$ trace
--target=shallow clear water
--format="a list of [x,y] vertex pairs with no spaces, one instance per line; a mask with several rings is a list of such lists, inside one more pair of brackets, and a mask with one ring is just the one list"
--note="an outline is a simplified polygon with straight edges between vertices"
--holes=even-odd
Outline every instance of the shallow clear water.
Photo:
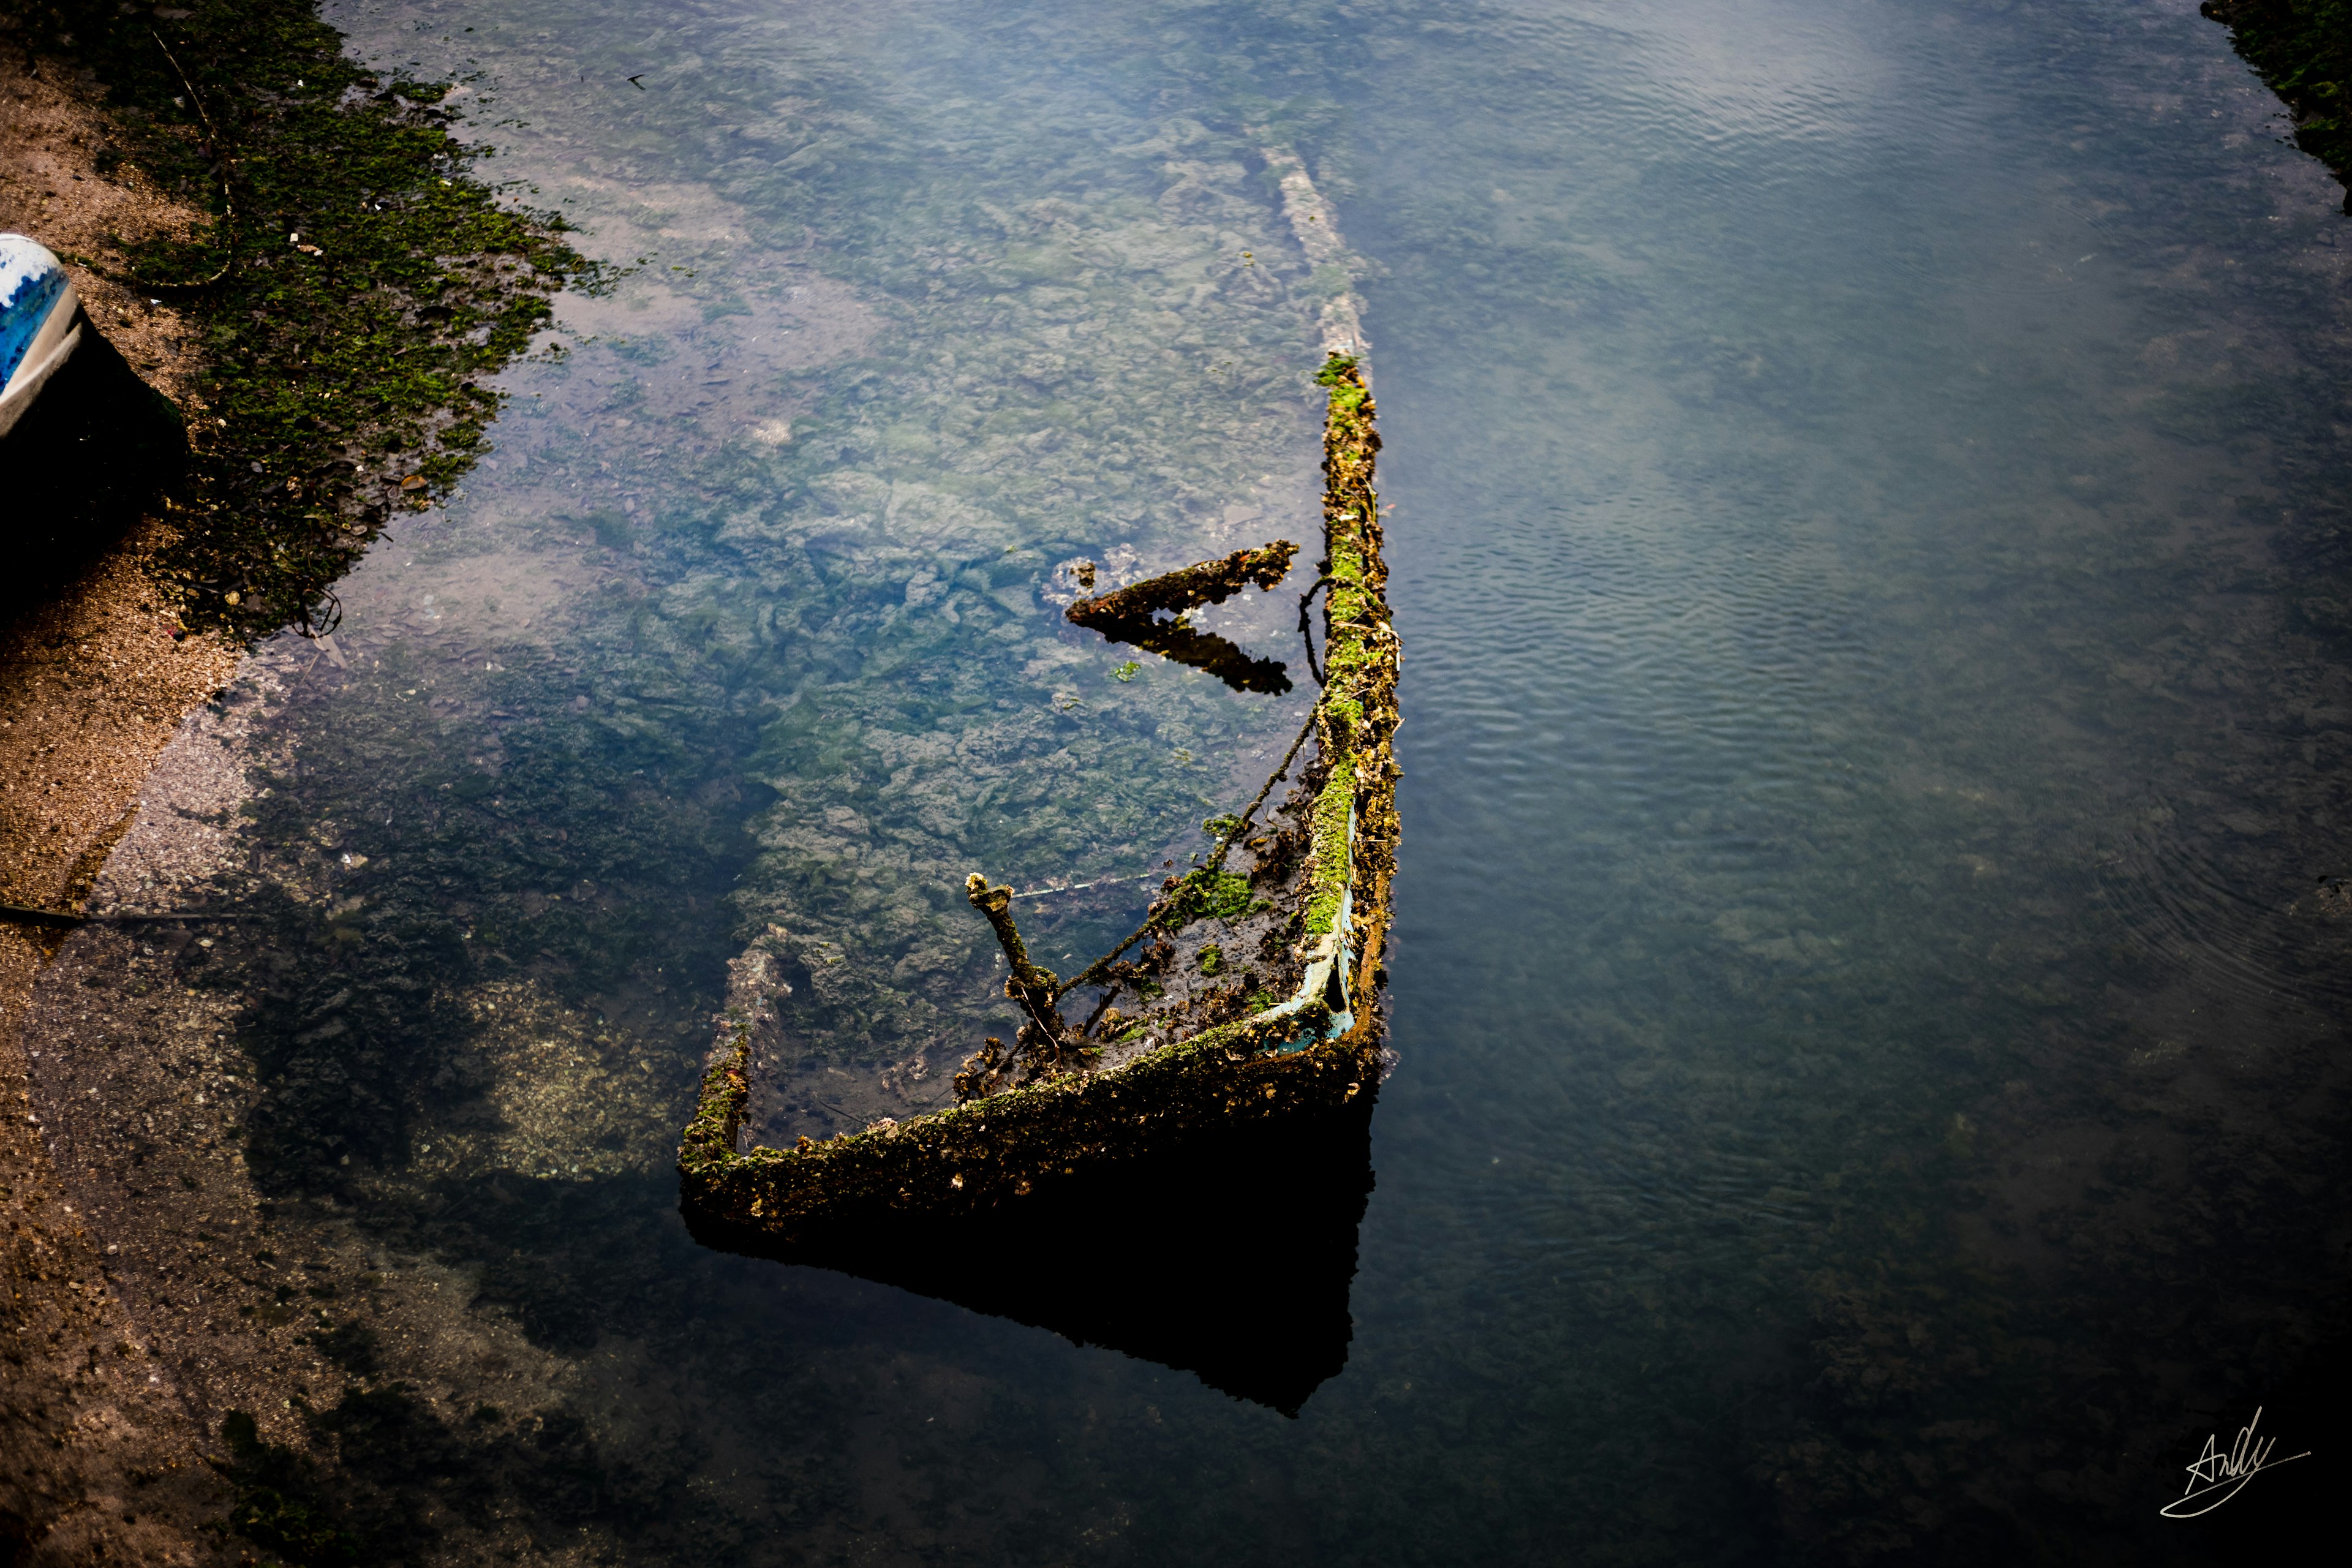
[[[2206,1433],[2264,1415],[2285,1451],[2323,1447],[2341,1321],[2346,857],[2345,254],[2333,184],[2274,136],[2274,106],[2190,5],[1067,6],[491,4],[342,10],[363,56],[480,75],[459,102],[512,175],[638,271],[569,307],[569,357],[516,371],[496,453],[451,510],[402,526],[349,584],[338,652],[274,649],[248,686],[257,795],[220,887],[271,920],[210,950],[81,954],[92,976],[175,963],[220,999],[220,1037],[258,1061],[247,1158],[280,1252],[367,1273],[359,1387],[409,1390],[268,1418],[358,1476],[354,1521],[417,1559],[1449,1562],[2145,1561],[2244,1549],[2296,1481],[2262,1477],[2220,1531],[2158,1520]],[[1409,651],[1392,1040],[1345,1369],[1291,1421],[1174,1372],[841,1277],[713,1256],[684,1237],[669,1163],[729,956],[776,931],[795,985],[768,1131],[823,1131],[926,1104],[1003,1007],[961,878],[1128,881],[1038,911],[1047,962],[1088,954],[1288,741],[1306,697],[1258,698],[1060,627],[1050,574],[1076,556],[1147,571],[1314,528],[1318,277],[1287,231],[1264,156],[1298,150],[1357,253],[1383,418],[1396,620]],[[1301,677],[1277,595],[1212,622]]]

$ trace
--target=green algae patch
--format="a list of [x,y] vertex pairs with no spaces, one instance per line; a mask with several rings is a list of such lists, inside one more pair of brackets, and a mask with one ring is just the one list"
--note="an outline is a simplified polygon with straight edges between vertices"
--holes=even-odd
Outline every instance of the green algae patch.
[[455,116],[440,106],[450,86],[367,71],[352,61],[311,0],[215,0],[152,14],[95,0],[62,0],[25,13],[17,35],[40,51],[80,64],[106,84],[121,143],[107,157],[137,164],[164,189],[214,215],[203,233],[75,258],[184,310],[206,363],[187,475],[166,501],[177,534],[160,563],[188,624],[255,638],[289,625],[321,630],[334,622],[332,586],[394,514],[444,500],[479,457],[502,395],[484,384],[549,325],[552,294],[602,275],[563,239],[562,218],[519,206],[474,172],[489,150],[457,139]]
[[1355,774],[1347,758],[1333,769],[1316,800],[1312,820],[1314,860],[1309,878],[1305,929],[1309,935],[1321,936],[1332,931],[1352,878],[1350,854],[1354,816]]
[[1249,879],[1234,873],[1202,868],[1187,874],[1169,899],[1169,910],[1163,922],[1171,931],[1202,919],[1231,921],[1248,913],[1255,901]]
[[[1317,379],[1329,393],[1325,436],[1325,555],[1317,586],[1345,585],[1325,599],[1323,636],[1331,667],[1308,723],[1248,808],[1208,819],[1216,844],[1204,863],[1166,881],[1143,926],[1109,953],[1066,980],[1033,963],[1013,916],[1013,891],[972,874],[966,898],[993,926],[1006,961],[1005,992],[1024,1016],[1013,1047],[992,1037],[956,1077],[958,1104],[902,1121],[880,1118],[863,1131],[779,1149],[749,1144],[753,1071],[779,1047],[774,954],[759,947],[738,961],[729,1011],[678,1153],[684,1208],[697,1226],[718,1237],[823,1248],[893,1219],[935,1221],[1045,1198],[1114,1171],[1240,1133],[1307,1131],[1366,1115],[1383,1073],[1381,959],[1394,868],[1398,643],[1388,618],[1375,474],[1377,410],[1356,359],[1332,355]],[[1205,563],[1124,591],[1177,600],[1280,577],[1293,552],[1280,544]],[[1286,949],[1286,997],[1245,973],[1228,994],[1177,998],[1171,992],[1180,969],[1211,979],[1237,967],[1241,934],[1255,934],[1260,953]],[[1284,801],[1261,820],[1259,811],[1314,740]],[[1225,868],[1238,846],[1256,860],[1247,875]],[[1084,990],[1092,1010],[1075,1020],[1062,1008]]]

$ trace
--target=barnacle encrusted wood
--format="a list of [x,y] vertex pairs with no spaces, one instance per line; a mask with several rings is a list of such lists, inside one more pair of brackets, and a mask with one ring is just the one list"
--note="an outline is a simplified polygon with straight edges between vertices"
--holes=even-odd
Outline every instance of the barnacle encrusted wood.
[[1186,613],[1201,605],[1223,603],[1253,581],[1270,593],[1286,575],[1298,547],[1287,541],[1276,541],[1263,547],[1194,564],[1071,604],[1066,618],[1110,638],[1213,675],[1236,689],[1281,696],[1293,689],[1285,666],[1280,660],[1251,658],[1227,638],[1192,627]]
[[[1287,1122],[1304,1131],[1367,1115],[1382,1071],[1379,990],[1399,826],[1393,802],[1399,645],[1388,615],[1375,477],[1375,406],[1355,358],[1333,354],[1317,379],[1329,392],[1325,447],[1324,684],[1308,729],[1316,746],[1275,817],[1289,824],[1245,843],[1256,864],[1246,878],[1223,867],[1301,747],[1297,744],[1247,812],[1213,823],[1221,838],[1206,863],[1168,884],[1144,926],[1112,953],[1066,982],[1030,962],[1011,916],[1009,893],[974,874],[967,897],[997,930],[1012,967],[1007,988],[1024,1016],[1014,1047],[992,1040],[958,1078],[960,1103],[927,1115],[790,1148],[742,1147],[755,1040],[777,1029],[758,976],[742,976],[679,1153],[684,1205],[698,1229],[753,1236],[771,1245],[819,1244],[897,1215],[932,1221],[983,1212],[1108,1173],[1119,1165]],[[1233,929],[1265,927],[1263,948],[1282,951],[1287,995],[1235,993],[1220,1006],[1175,1000],[1155,983],[1190,942],[1191,968],[1211,973],[1217,948],[1187,936],[1189,928],[1214,919]],[[1189,569],[1202,598],[1224,596],[1250,580],[1278,582],[1295,547],[1283,542]],[[1092,992],[1093,1009],[1081,1024],[1065,1018],[1058,1005],[1081,988]],[[1131,996],[1139,1012],[1127,1017],[1111,1003]]]
[[1297,547],[1288,541],[1276,541],[1261,548],[1239,551],[1223,558],[1199,563],[1139,582],[1110,593],[1077,600],[1067,607],[1065,616],[1074,624],[1092,627],[1150,618],[1159,611],[1180,612],[1205,604],[1220,604],[1252,582],[1269,592],[1287,574]]

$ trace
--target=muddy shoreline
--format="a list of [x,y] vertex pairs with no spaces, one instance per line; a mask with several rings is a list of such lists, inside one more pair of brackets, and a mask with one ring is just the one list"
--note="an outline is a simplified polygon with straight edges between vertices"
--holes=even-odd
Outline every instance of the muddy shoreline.
[[[0,1089],[14,1110],[0,1147],[0,1212],[6,1214],[4,1405],[0,1404],[0,1541],[24,1563],[236,1562],[203,1523],[225,1515],[229,1494],[204,1461],[204,1435],[179,1402],[166,1371],[171,1349],[125,1311],[86,1209],[68,1196],[27,1096],[29,1064],[21,1031],[57,933],[0,925]],[[220,637],[185,632],[155,570],[172,527],[159,510],[47,598],[0,622],[0,902],[69,908],[86,895],[107,852],[125,829],[146,775],[187,715],[211,699],[236,668],[238,650]],[[134,239],[188,233],[202,216],[172,201],[134,169],[99,170],[106,127],[95,85],[0,54],[0,101],[9,110],[12,135],[0,148],[0,228],[32,233],[58,249],[86,250],[110,230]],[[203,409],[183,314],[77,265],[69,269],[89,312],[137,370],[193,418]]]
[[[433,195],[344,232],[353,256],[331,287],[371,298],[362,278],[424,247],[470,289],[461,331],[374,309],[278,310],[286,262],[257,256],[233,221],[284,225],[277,204],[333,198],[345,171],[307,168],[267,126],[307,112],[297,100],[243,106],[235,146],[215,146],[172,122],[173,83],[102,79],[91,64],[186,20],[186,13],[66,11],[5,25],[0,89],[12,133],[0,147],[0,228],[30,234],[63,258],[91,321],[187,423],[195,454],[188,478],[58,577],[15,584],[0,616],[0,902],[59,910],[120,905],[100,880],[142,864],[143,907],[166,907],[215,843],[244,775],[219,750],[274,677],[270,659],[247,660],[243,644],[309,608],[397,510],[425,505],[472,465],[472,437],[498,401],[448,374],[495,370],[544,322],[548,259],[562,273],[572,253],[543,247],[523,268],[485,261],[489,251],[545,244],[539,219],[507,213],[458,171],[432,88],[399,82],[372,104],[324,109],[346,141],[379,156],[362,174],[386,186],[375,214],[403,207],[398,180]],[[348,1538],[310,1515],[263,1419],[224,1423],[231,1405],[291,1409],[283,1385],[322,1363],[295,1341],[320,1322],[287,1310],[247,1354],[224,1356],[203,1303],[214,1236],[255,1225],[260,1205],[241,1178],[239,1205],[140,1205],[160,1111],[195,1165],[179,1189],[196,1193],[223,1161],[241,1169],[240,1128],[214,1112],[229,1000],[169,979],[136,1025],[142,1126],[98,1147],[62,1141],[24,1032],[38,1004],[100,954],[202,958],[213,940],[187,928],[64,931],[0,924],[0,1065],[14,1132],[0,1142],[0,1208],[9,1220],[0,1346],[0,1560],[23,1563],[333,1562]],[[217,24],[280,29],[243,69],[265,81],[278,64],[359,77],[305,3]],[[292,392],[316,407],[355,389],[344,419],[284,418],[281,361],[290,354],[322,372]],[[228,246],[216,289],[135,285]],[[345,364],[302,339],[320,334],[365,342]],[[488,318],[490,342],[450,349]]]

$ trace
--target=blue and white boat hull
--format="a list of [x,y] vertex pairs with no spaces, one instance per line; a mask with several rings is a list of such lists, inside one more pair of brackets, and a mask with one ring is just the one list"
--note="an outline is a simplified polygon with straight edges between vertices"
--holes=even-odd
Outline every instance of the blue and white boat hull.
[[0,234],[0,438],[5,438],[80,346],[79,300],[58,258],[22,234]]
[[153,503],[158,491],[184,472],[189,451],[185,427],[176,409],[142,379],[91,321],[58,257],[25,235],[0,234],[0,558],[9,569],[0,583],[0,601],[47,595],[113,542]]

